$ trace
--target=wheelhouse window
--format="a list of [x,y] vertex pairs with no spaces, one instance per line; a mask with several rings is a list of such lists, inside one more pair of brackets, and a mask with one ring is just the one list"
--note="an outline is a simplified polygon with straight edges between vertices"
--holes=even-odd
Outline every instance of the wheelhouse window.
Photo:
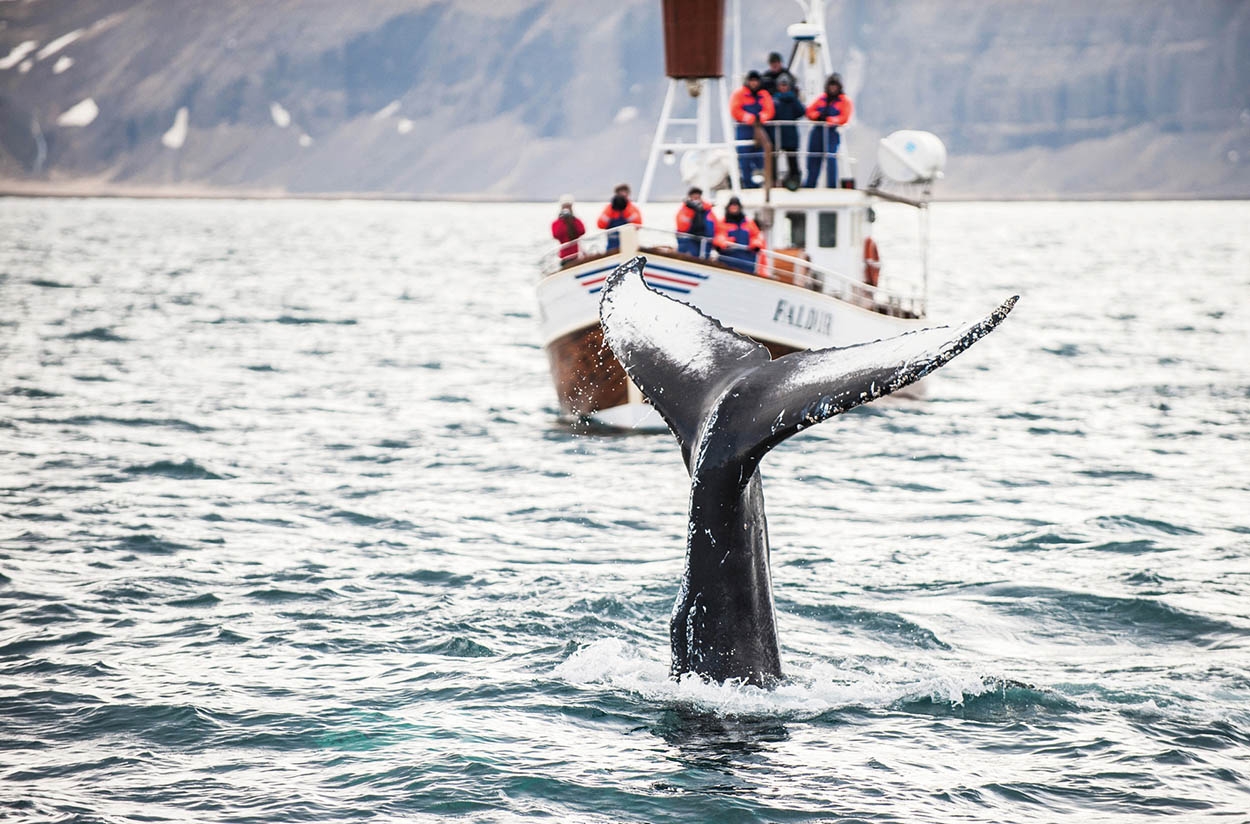
[[801,211],[788,211],[785,215],[789,225],[789,245],[800,250],[806,248],[806,213]]
[[818,218],[818,243],[821,248],[832,248],[837,246],[837,212],[820,212]]

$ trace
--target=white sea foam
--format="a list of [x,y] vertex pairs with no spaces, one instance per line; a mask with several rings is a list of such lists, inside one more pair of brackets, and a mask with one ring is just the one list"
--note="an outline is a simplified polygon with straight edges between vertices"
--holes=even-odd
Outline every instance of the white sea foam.
[[884,663],[876,660],[864,667],[822,663],[788,668],[786,680],[775,689],[767,690],[734,682],[714,684],[692,675],[676,680],[669,678],[668,664],[617,639],[599,639],[578,650],[554,669],[556,676],[576,685],[602,684],[635,694],[649,701],[688,703],[704,711],[727,716],[780,716],[794,718],[811,717],[833,710],[852,707],[883,708],[905,702],[929,700],[954,706],[996,688],[996,678],[959,664]]
[[57,125],[65,127],[84,127],[92,123],[98,117],[99,109],[93,98],[86,98],[61,114],[56,121]]
[[171,149],[179,149],[184,145],[188,131],[189,109],[184,106],[177,111],[173,124],[162,136],[161,140],[163,145]]

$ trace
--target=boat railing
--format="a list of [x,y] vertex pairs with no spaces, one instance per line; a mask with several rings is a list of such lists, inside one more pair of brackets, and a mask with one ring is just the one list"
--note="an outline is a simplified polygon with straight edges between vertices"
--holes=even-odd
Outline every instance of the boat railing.
[[[772,120],[759,125],[762,135],[757,131],[753,137],[731,141],[740,155],[758,155],[767,151],[771,154],[773,184],[778,185],[791,178],[798,178],[805,182],[811,176],[815,188],[827,188],[820,185],[820,177],[828,178],[827,163],[835,160],[839,166],[835,187],[841,186],[843,180],[854,180],[856,159],[840,148],[844,144],[840,142],[838,151],[811,150],[812,129],[827,126],[807,119],[797,120]],[[791,143],[783,129],[795,128],[790,135],[794,137],[793,147],[787,148],[783,144]],[[781,174],[780,163],[782,155],[787,156],[785,176]],[[820,160],[820,165],[809,172],[809,160]],[[796,182],[790,185],[795,188],[800,184]],[[744,180],[743,186],[752,185]],[[768,172],[761,170],[766,178]],[[752,147],[759,151],[749,151]]]
[[[563,245],[541,258],[541,271],[545,277],[566,267],[606,256],[622,245],[645,254],[656,252],[751,274],[829,295],[869,310],[900,317],[922,317],[925,313],[924,299],[919,296],[897,293],[830,269],[816,266],[805,257],[766,249],[760,250],[732,242],[717,243],[710,237],[633,224],[589,234]],[[635,234],[633,238],[623,239],[622,234]]]
[[652,250],[707,259],[736,270],[830,295],[870,310],[903,317],[919,317],[924,315],[924,300],[918,296],[902,294],[863,281],[832,269],[816,266],[803,254],[797,255],[766,249],[758,250],[738,243],[723,242],[717,246],[711,238],[650,227],[643,226],[638,229],[640,251],[645,252]]

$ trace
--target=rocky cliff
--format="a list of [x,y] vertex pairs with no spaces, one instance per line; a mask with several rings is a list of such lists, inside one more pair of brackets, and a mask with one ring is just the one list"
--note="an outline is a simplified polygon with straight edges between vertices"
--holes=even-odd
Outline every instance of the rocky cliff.
[[[0,190],[237,190],[300,193],[344,192],[549,198],[562,191],[600,198],[613,182],[639,176],[663,89],[659,3],[652,0],[451,3],[422,0],[373,0],[366,4],[305,0],[170,2],[166,0],[0,1]],[[869,158],[875,137],[899,127],[927,128],[945,139],[952,156],[942,193],[963,196],[1250,195],[1250,2],[1205,0],[1182,4],[1152,0],[974,2],[937,0],[890,3],[847,0],[830,4],[829,23],[835,65],[854,68],[857,121],[847,137],[855,153]],[[767,51],[787,46],[784,31],[798,7],[788,0],[744,4],[744,53],[758,66]],[[661,187],[677,192],[675,173]]]

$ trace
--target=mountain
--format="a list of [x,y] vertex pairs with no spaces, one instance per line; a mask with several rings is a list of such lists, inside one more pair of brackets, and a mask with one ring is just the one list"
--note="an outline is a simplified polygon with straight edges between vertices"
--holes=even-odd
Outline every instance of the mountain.
[[[546,199],[563,191],[601,199],[618,179],[638,181],[664,90],[660,4],[652,0],[451,3],[422,0],[375,0],[356,4],[318,0],[171,2],[167,0],[0,0],[0,191],[353,193]],[[946,141],[951,157],[939,194],[974,197],[1127,196],[1250,196],[1250,2],[1135,0],[1014,0],[990,3],[967,0],[844,1],[827,4],[831,54],[855,95],[856,119],[846,138],[856,156],[871,159],[876,138],[898,128],[925,128]],[[789,50],[785,30],[799,8],[790,0],[744,4],[743,53],[757,66],[769,50]],[[660,179],[661,194],[679,191],[675,172]]]

